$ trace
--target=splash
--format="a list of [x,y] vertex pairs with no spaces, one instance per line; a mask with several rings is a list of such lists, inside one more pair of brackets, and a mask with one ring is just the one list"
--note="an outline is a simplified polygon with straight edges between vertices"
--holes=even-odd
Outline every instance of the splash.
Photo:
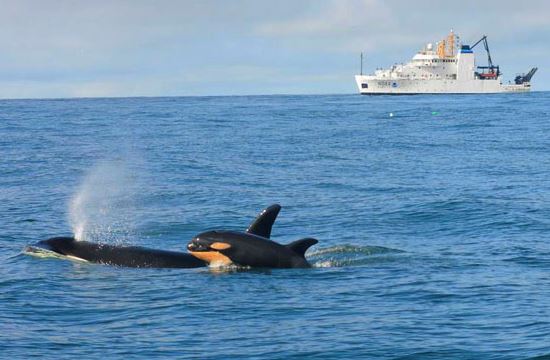
[[401,250],[395,249],[379,246],[358,246],[345,244],[343,245],[338,245],[326,248],[322,248],[308,253],[309,256],[315,256],[335,254],[355,254],[374,255],[386,253],[393,253],[404,252]]
[[377,262],[384,262],[396,259],[395,255],[403,253],[405,251],[379,246],[365,246],[343,245],[331,246],[333,247],[324,248],[308,253],[308,259],[313,267],[321,268],[332,267],[359,266]]
[[135,226],[132,220],[132,216],[137,190],[135,178],[127,164],[123,161],[103,161],[96,165],[88,172],[69,205],[69,220],[76,240],[85,240],[97,242],[122,243],[127,242],[135,232]]

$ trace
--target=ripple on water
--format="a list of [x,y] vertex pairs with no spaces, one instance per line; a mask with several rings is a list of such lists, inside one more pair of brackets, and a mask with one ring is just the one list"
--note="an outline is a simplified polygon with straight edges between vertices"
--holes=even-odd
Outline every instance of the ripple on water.
[[[183,358],[340,359],[363,358],[390,359],[495,359],[542,358],[550,353],[550,292],[548,244],[550,210],[548,92],[516,95],[380,97],[338,96],[288,96],[102,99],[0,100],[0,324],[0,348],[4,358],[42,357],[59,359],[90,358]],[[193,235],[212,228],[245,229],[260,209],[277,201],[284,207],[273,229],[273,238],[283,244],[310,235],[321,242],[306,255],[315,268],[301,269],[214,271],[210,269],[131,269],[31,257],[20,253],[25,246],[52,236],[73,234],[76,223],[94,224],[87,233],[95,239],[115,243],[119,241],[156,248],[181,250]],[[71,214],[71,200],[80,195],[81,201]]]

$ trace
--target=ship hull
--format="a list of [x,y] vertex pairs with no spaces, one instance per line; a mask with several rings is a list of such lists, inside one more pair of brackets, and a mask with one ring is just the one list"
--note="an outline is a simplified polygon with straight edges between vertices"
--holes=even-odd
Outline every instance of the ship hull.
[[446,79],[446,80],[400,79],[382,79],[372,76],[356,75],[355,78],[360,94],[369,95],[402,95],[425,94],[485,94],[515,92],[526,92],[530,91],[530,85],[527,83],[519,85],[512,84],[502,85],[500,79],[480,80],[469,80],[463,81]]

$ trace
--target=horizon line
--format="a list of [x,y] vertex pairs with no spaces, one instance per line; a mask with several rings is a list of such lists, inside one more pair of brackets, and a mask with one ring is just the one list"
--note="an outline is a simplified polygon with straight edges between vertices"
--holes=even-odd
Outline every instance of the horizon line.
[[[338,96],[351,95],[366,96],[359,93],[351,92],[349,93],[283,93],[261,94],[250,94],[200,95],[143,95],[127,96],[123,95],[119,96],[85,96],[81,97],[77,96],[69,97],[37,97],[5,98],[0,98],[0,101],[33,100],[83,100],[106,99],[143,99],[166,98],[195,98],[218,97],[257,97],[280,96]],[[406,94],[409,95],[477,95],[491,95],[512,94],[510,93],[491,93],[479,94],[471,93],[457,94],[449,93],[443,94]],[[550,90],[532,90],[523,94],[549,92]]]

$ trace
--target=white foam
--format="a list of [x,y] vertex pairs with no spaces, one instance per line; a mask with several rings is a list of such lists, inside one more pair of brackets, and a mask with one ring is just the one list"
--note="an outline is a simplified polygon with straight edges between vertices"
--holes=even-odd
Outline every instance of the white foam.
[[90,261],[74,256],[70,255],[66,255],[65,257],[70,260],[79,262],[83,262],[87,263]]
[[316,262],[312,264],[312,267],[319,268],[325,268],[334,267],[337,265],[334,261],[328,260],[324,261],[322,261]]

